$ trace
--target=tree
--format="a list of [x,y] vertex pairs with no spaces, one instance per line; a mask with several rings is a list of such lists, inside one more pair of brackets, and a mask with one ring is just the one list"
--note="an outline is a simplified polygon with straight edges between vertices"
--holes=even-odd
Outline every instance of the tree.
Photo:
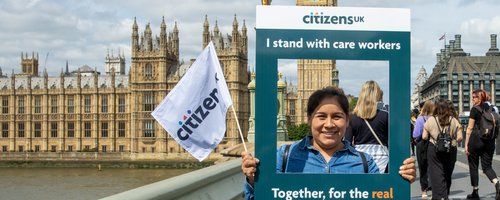
[[299,140],[303,138],[309,134],[310,130],[308,124],[304,123],[303,124],[297,125],[292,125],[288,127],[288,139],[294,141]]
[[352,97],[351,99],[350,97],[349,106],[349,110],[351,113],[354,109],[357,103],[358,99],[357,97]]

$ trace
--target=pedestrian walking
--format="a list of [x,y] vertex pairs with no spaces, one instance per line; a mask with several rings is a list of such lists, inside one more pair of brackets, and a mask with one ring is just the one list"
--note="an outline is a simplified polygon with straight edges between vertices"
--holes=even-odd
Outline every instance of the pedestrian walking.
[[418,119],[419,112],[417,108],[416,108],[411,111],[410,122],[410,136],[411,154],[413,156],[415,156],[415,150],[417,142],[416,141],[413,137],[413,133],[416,122],[417,117]]
[[426,100],[421,109],[420,114],[416,121],[415,126],[413,133],[413,137],[417,143],[416,148],[416,152],[419,171],[420,175],[421,195],[422,198],[427,198],[427,193],[431,188],[428,179],[428,163],[427,156],[428,140],[422,140],[422,134],[424,129],[424,125],[427,120],[433,115],[434,109],[434,103],[430,100]]
[[495,139],[490,139],[481,137],[480,132],[480,122],[482,117],[482,113],[490,108],[487,102],[488,96],[484,90],[480,89],[475,89],[472,94],[472,100],[474,107],[471,108],[466,134],[465,151],[468,159],[471,184],[473,190],[471,194],[467,195],[467,199],[479,199],[479,192],[478,194],[479,187],[478,183],[479,179],[478,171],[479,159],[481,159],[481,165],[484,173],[493,184],[496,190],[496,200],[500,200],[500,184],[496,174],[492,167],[492,161],[495,148]]
[[459,121],[453,115],[453,107],[446,100],[442,99],[435,103],[434,115],[428,119],[424,126],[422,137],[423,140],[429,140],[427,152],[427,157],[429,168],[429,176],[431,180],[432,194],[432,199],[448,199],[452,180],[452,175],[457,157],[457,143],[462,140],[462,133],[461,135],[462,128]]

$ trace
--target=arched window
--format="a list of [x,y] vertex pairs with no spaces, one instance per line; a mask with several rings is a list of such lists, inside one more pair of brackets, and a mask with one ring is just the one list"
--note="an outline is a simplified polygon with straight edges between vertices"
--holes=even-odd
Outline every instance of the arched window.
[[153,68],[151,63],[147,63],[144,70],[145,78],[147,79],[151,79],[153,74]]

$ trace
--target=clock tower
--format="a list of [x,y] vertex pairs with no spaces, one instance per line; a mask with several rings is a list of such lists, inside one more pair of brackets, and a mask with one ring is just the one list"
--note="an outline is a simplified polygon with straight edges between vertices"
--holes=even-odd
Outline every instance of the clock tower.
[[296,5],[299,6],[337,6],[337,0],[296,0]]
[[[295,105],[296,115],[295,121],[296,125],[303,123],[307,123],[307,116],[306,111],[308,98],[314,91],[329,86],[334,86],[338,87],[339,80],[338,79],[338,71],[336,68],[336,64],[335,60],[309,60],[299,59],[297,62],[297,74],[298,78],[297,93],[297,101]],[[296,6],[337,6],[337,0],[296,0]]]

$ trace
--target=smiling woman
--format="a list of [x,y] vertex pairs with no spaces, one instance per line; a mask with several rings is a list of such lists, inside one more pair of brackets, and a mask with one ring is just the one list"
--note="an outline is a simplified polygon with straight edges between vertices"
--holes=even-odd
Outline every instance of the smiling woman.
[[363,160],[364,155],[358,152],[346,142],[342,141],[349,121],[348,101],[342,90],[338,88],[328,87],[313,93],[308,100],[307,107],[307,117],[311,135],[293,144],[289,148],[289,152],[286,152],[286,145],[279,148],[277,154],[277,162],[276,171],[288,173],[377,173],[378,169],[370,157],[366,157],[367,162]]
[[[331,87],[327,87],[316,91],[309,97],[307,105],[307,117],[311,135],[290,145],[283,145],[277,150],[276,173],[305,173],[328,174],[347,174],[378,173],[379,169],[370,155],[358,151],[351,146],[349,142],[343,140],[344,135],[349,124],[349,118],[348,101],[342,89]],[[247,199],[253,199],[253,185],[259,161],[247,152],[242,152],[242,170],[246,178],[245,189],[244,191]],[[415,170],[414,159],[411,158],[404,161],[402,169],[407,169],[399,172],[402,176],[412,181],[415,177]]]

